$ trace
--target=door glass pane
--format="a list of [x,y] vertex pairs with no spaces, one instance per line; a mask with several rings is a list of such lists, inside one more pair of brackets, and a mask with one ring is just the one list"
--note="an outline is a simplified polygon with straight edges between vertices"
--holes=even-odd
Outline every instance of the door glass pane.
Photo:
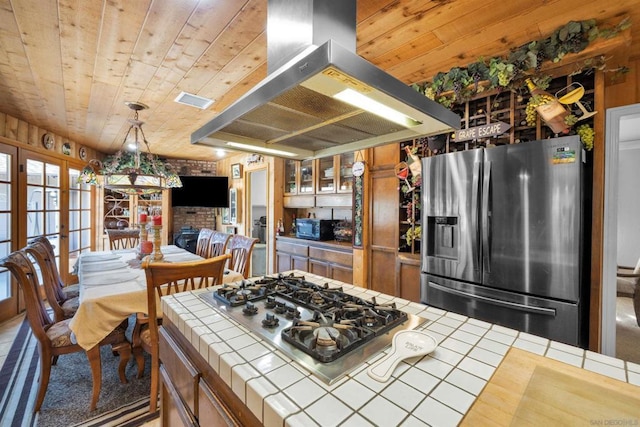
[[55,210],[59,209],[59,190],[49,189],[47,189],[45,203],[46,201],[46,209],[51,210]]
[[35,210],[39,210],[43,209],[44,204],[43,203],[44,198],[43,195],[42,187],[28,186],[27,189],[27,209],[30,211]]
[[60,167],[56,165],[50,164],[46,164],[46,186],[53,187],[60,187]]
[[70,230],[73,230],[79,228],[80,220],[80,212],[78,211],[70,211],[69,214],[69,218]]
[[81,244],[83,248],[86,248],[90,246],[91,242],[91,233],[90,229],[84,229],[86,230],[82,230],[81,236],[82,236]]
[[80,232],[78,231],[74,231],[69,233],[69,251],[77,251],[80,247]]
[[27,161],[27,184],[42,185],[44,184],[44,166],[43,162],[38,161],[29,159]]
[[0,186],[0,210],[10,210],[11,208],[11,197],[10,199],[11,191],[11,185],[6,183],[1,183]]
[[46,230],[47,234],[56,233],[60,230],[58,230],[58,226],[60,219],[60,213],[58,212],[47,212],[46,215],[47,222],[46,225]]
[[0,301],[11,297],[11,278],[10,274],[7,270],[0,268]]
[[0,240],[11,240],[11,214],[8,212],[2,212],[0,215]]
[[4,153],[0,153],[0,180],[5,181],[10,181],[11,173],[11,156]]
[[81,220],[84,227],[90,227],[91,215],[91,214],[90,210],[85,210],[81,211]]
[[76,190],[70,190],[69,193],[69,209],[79,209],[80,207],[80,192]]
[[27,239],[39,236],[43,234],[44,226],[44,216],[43,212],[27,212]]
[[89,188],[85,188],[82,192],[81,199],[81,208],[84,209],[90,209],[91,207],[91,193]]

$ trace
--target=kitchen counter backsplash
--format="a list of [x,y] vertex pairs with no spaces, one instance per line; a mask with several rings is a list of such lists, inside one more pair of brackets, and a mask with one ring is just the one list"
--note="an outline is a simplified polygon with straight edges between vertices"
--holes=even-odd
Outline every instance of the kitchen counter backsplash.
[[510,347],[518,348],[640,386],[640,365],[624,361],[543,338],[423,305],[300,271],[293,271],[318,285],[342,286],[346,293],[367,299],[375,296],[378,302],[394,301],[399,309],[428,320],[416,329],[426,331],[439,342],[437,349],[427,356],[408,359],[400,363],[390,380],[382,384],[367,376],[367,368],[390,350],[381,352],[332,385],[327,385],[267,342],[204,302],[197,294],[213,290],[207,289],[177,294],[162,298],[163,311],[248,408],[266,426],[424,426],[428,425],[453,426],[458,424],[501,362]]

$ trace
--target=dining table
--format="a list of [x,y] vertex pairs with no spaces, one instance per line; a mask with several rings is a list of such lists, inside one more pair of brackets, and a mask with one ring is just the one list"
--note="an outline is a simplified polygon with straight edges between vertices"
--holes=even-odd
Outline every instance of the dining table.
[[[137,313],[147,313],[147,292],[145,271],[141,268],[135,248],[123,250],[82,252],[79,256],[76,267],[79,280],[79,308],[69,324],[73,333],[72,339],[88,352],[98,352],[99,342],[131,315]],[[201,257],[174,245],[161,246],[164,262],[183,262],[201,260]],[[223,276],[223,283],[239,282],[244,278],[241,273],[226,269]]]

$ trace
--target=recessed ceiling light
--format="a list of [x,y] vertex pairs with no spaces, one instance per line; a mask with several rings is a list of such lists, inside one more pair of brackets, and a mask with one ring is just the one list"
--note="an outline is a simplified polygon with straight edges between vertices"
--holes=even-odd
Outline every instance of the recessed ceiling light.
[[200,109],[206,109],[213,104],[214,100],[213,100],[192,94],[183,91],[176,97],[174,101],[178,103],[191,106],[196,107]]

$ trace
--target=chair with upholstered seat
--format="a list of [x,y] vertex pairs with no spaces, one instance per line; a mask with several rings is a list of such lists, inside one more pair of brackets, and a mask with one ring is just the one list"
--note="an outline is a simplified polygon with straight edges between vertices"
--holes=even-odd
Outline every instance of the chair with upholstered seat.
[[151,356],[151,376],[150,409],[151,414],[157,410],[157,401],[159,382],[159,357],[158,350],[159,334],[158,327],[162,321],[158,317],[159,301],[162,296],[221,284],[223,279],[224,267],[230,255],[226,254],[222,256],[189,262],[155,262],[149,256],[144,260],[142,266],[146,271],[148,316],[138,315],[136,326],[133,333],[133,349],[138,365],[138,377],[142,375],[144,367],[140,349],[147,351]]
[[[0,261],[0,265],[9,270],[23,291],[28,320],[33,333],[38,342],[38,349],[40,357],[40,382],[33,413],[39,411],[47,390],[52,365],[57,364],[58,356],[76,352],[84,351],[82,347],[72,342],[69,324],[70,318],[59,322],[54,322],[50,318],[39,290],[39,283],[35,267],[25,251],[15,251]],[[91,366],[93,385],[90,409],[94,410],[97,404],[101,385],[101,366],[99,346],[108,344],[112,344],[112,349],[120,355],[119,374],[121,382],[126,383],[125,368],[131,354],[131,347],[125,336],[125,326],[120,325],[94,348],[86,352]]]
[[625,266],[618,266],[617,275],[617,296],[622,297],[628,297],[633,299],[634,310],[636,315],[636,320],[639,327],[640,325],[640,258],[635,267]]
[[63,300],[74,298],[79,296],[79,287],[77,284],[67,285],[63,281],[58,269],[57,264],[55,261],[55,249],[47,237],[40,236],[31,240],[30,243],[37,243],[42,245],[46,248],[49,258],[54,262],[50,265],[53,276],[54,284],[56,285],[60,293],[64,295]]
[[248,278],[252,251],[259,239],[240,235],[233,235],[228,245],[228,250],[231,256],[228,268],[241,274],[246,278]]
[[69,297],[64,293],[59,285],[59,277],[57,277],[58,271],[55,265],[55,262],[45,244],[41,241],[35,241],[23,249],[36,261],[40,270],[42,279],[42,284],[49,303],[54,313],[55,322],[59,322],[65,319],[70,319],[76,313],[79,303],[79,296]]
[[222,255],[226,253],[227,246],[230,239],[232,235],[216,231],[213,231],[208,245],[207,252],[207,258],[211,258],[216,257]]
[[130,249],[135,248],[138,246],[140,238],[139,234],[139,230],[134,229],[122,230],[108,229],[106,230],[108,237],[110,246],[110,250]]
[[197,241],[196,246],[195,254],[200,256],[207,259],[208,248],[211,237],[213,233],[213,230],[206,228],[202,228],[199,232]]

